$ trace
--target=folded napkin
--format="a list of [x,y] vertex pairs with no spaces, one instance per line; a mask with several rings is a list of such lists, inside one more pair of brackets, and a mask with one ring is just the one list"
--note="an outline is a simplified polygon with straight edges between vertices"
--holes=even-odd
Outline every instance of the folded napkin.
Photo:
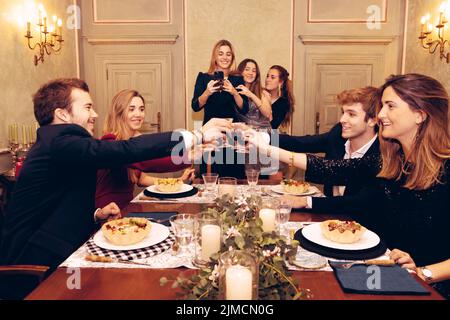
[[379,266],[353,265],[350,269],[338,268],[342,262],[335,262],[329,261],[330,266],[333,268],[335,275],[344,292],[348,293],[371,294],[400,295],[428,295],[431,293],[424,287],[406,270],[397,265],[395,266]]
[[132,212],[128,214],[127,213],[126,217],[133,217],[148,218],[158,220],[167,220],[160,223],[161,224],[170,227],[170,222],[168,219],[172,216],[177,214],[179,212]]

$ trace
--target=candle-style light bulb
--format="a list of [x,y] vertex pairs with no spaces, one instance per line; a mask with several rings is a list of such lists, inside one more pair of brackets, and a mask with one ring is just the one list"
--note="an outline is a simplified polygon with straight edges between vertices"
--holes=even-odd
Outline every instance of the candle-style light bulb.
[[59,40],[62,40],[62,20],[60,19],[57,20],[58,29],[56,33],[59,37]]

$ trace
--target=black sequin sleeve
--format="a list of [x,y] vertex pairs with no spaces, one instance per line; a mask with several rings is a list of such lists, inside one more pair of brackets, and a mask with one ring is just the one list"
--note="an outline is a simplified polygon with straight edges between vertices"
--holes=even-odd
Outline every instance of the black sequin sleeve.
[[305,180],[313,183],[317,183],[321,184],[326,183],[336,185],[347,185],[350,181],[353,183],[357,182],[363,185],[372,182],[381,168],[381,161],[379,156],[369,156],[358,159],[339,160],[335,159],[329,160],[318,156],[307,154],[307,168],[305,176]]

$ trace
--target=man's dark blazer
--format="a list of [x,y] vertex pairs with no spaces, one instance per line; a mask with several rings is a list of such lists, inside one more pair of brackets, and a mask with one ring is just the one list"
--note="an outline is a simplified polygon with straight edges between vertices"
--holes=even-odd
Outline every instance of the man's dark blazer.
[[60,125],[47,125],[38,129],[36,142],[29,152],[17,181],[5,218],[0,249],[0,261],[4,264],[39,264],[56,267],[82,244],[98,226],[94,221],[96,177],[97,168],[111,168],[129,163],[158,158],[170,155],[172,148],[180,141],[171,141],[171,132],[151,135],[144,135],[124,141],[103,141],[95,139],[82,127],[74,124],[62,124]]
[[[347,139],[342,138],[342,126],[339,122],[329,132],[318,135],[311,135],[296,137],[297,136],[281,135],[279,137],[279,142],[280,148],[295,152],[310,153],[325,153],[325,159],[343,159],[345,152],[345,143]],[[345,196],[353,195],[359,192],[363,186],[360,182],[354,181],[356,182],[347,184],[344,193]],[[377,155],[380,153],[379,148],[379,142],[377,138],[365,154],[364,157],[371,155]],[[324,194],[327,196],[332,196],[333,192],[332,185],[326,184],[324,186]]]

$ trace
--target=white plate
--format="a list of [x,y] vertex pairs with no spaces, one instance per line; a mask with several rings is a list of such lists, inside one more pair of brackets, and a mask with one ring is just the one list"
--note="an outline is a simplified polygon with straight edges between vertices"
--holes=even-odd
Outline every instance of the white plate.
[[271,188],[272,192],[273,191],[280,194],[284,194],[298,196],[303,196],[312,195],[316,193],[316,192],[317,191],[310,187],[306,192],[300,193],[293,193],[284,191],[283,187],[281,184],[273,186]]
[[343,244],[339,243],[326,239],[323,235],[320,227],[320,223],[315,223],[310,225],[303,228],[302,233],[305,238],[310,241],[325,247],[342,250],[363,250],[372,248],[376,246],[380,243],[380,239],[378,235],[371,231],[367,229],[360,240],[358,242],[350,244]]
[[131,245],[125,246],[121,246],[115,245],[109,242],[103,235],[102,231],[100,230],[95,234],[93,240],[96,245],[102,248],[109,250],[131,250],[143,248],[148,247],[154,245],[163,241],[168,237],[170,233],[169,228],[161,224],[155,223],[151,223],[151,230],[147,237],[141,241],[137,243]]
[[155,185],[150,186],[146,188],[149,191],[153,193],[164,194],[177,194],[187,192],[192,190],[193,188],[193,186],[191,185],[185,184],[184,183],[179,191],[171,192],[163,192],[158,190]]

